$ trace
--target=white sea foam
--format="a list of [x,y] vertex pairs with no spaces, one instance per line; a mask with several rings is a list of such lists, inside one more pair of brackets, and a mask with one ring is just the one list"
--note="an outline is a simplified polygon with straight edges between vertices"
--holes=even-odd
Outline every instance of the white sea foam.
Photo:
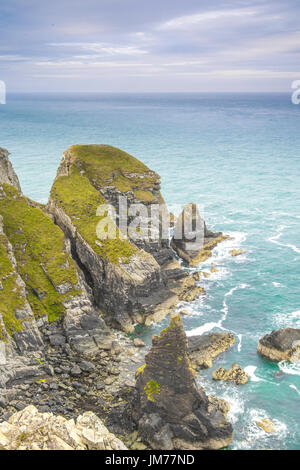
[[192,330],[186,332],[187,336],[192,336],[201,335],[205,333],[209,332],[216,328],[226,331],[222,326],[220,321],[218,322],[210,322],[206,323],[203,325]]
[[298,310],[288,313],[282,312],[278,313],[275,315],[275,319],[276,327],[282,328],[289,327],[293,327],[295,328],[300,327],[300,310]]
[[187,332],[187,335],[190,336],[200,335],[208,332],[211,331],[216,328],[220,329],[224,331],[228,331],[227,329],[223,327],[223,323],[226,319],[228,315],[229,311],[229,308],[227,304],[226,299],[228,296],[232,296],[235,291],[240,289],[244,289],[250,287],[246,284],[238,284],[238,285],[231,289],[227,292],[225,293],[223,303],[223,308],[221,311],[223,314],[218,322],[210,322],[206,323],[203,325],[192,330]]
[[[213,261],[217,263],[222,263],[228,258],[232,259],[231,250],[240,248],[241,244],[245,241],[247,237],[246,233],[242,232],[226,232],[231,237],[216,246],[213,251]],[[246,252],[235,259],[237,261],[242,260],[246,258]]]
[[300,391],[298,389],[295,385],[291,385],[289,386],[292,390],[293,388],[298,394],[299,395],[300,395]]
[[284,225],[281,225],[277,230],[277,234],[268,238],[267,240],[271,242],[280,246],[292,249],[294,252],[299,253],[300,253],[300,248],[292,244],[287,243],[287,244],[282,243],[278,240],[282,237],[283,233],[283,231],[288,227]]
[[[280,436],[280,440],[276,439],[281,449],[284,445],[284,441],[287,435],[288,430],[286,425],[277,419],[272,417],[269,417],[265,410],[257,409],[253,409],[243,414],[243,420],[245,420],[247,424],[243,428],[242,434],[243,436],[243,440],[236,440],[233,444],[235,449],[248,449],[252,448],[261,449],[265,449],[269,448],[270,442],[275,436]],[[275,425],[275,429],[272,433],[267,433],[261,428],[256,424],[256,422],[266,418],[271,420]]]
[[300,362],[290,363],[289,363],[285,361],[282,361],[278,364],[281,371],[287,374],[295,375],[300,376]]
[[263,380],[259,378],[255,375],[255,372],[257,368],[256,366],[252,366],[250,365],[246,367],[245,366],[244,370],[249,376],[251,381],[254,382],[258,382]]
[[276,282],[272,282],[273,286],[279,288],[284,287],[286,286],[284,286],[280,283]]
[[226,293],[225,292],[223,303],[223,308],[221,311],[223,312],[223,316],[221,320],[221,326],[228,316],[229,308],[227,304],[226,299],[228,296],[232,296],[233,294],[236,290],[245,289],[249,287],[249,285],[245,284],[241,283],[243,284],[239,284],[235,287],[231,289]]
[[233,424],[239,421],[241,415],[244,413],[245,407],[244,401],[241,398],[236,390],[232,389],[232,390],[225,392],[222,396],[222,398],[226,400],[230,405],[230,410],[228,414],[228,418],[231,423]]
[[238,350],[238,352],[240,352],[242,348],[242,339],[243,335],[239,334],[237,336],[239,340],[239,343],[237,348]]

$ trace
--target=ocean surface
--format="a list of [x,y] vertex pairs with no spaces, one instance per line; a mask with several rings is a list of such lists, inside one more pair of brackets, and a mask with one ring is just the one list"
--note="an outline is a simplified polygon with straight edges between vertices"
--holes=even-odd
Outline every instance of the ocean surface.
[[[214,250],[213,258],[196,268],[209,271],[212,261],[219,270],[203,282],[207,295],[200,300],[180,306],[190,314],[184,318],[185,328],[189,335],[212,331],[232,331],[236,337],[236,345],[215,362],[213,369],[200,372],[198,380],[208,392],[227,399],[231,405],[230,419],[235,429],[235,439],[229,449],[300,449],[300,364],[273,364],[258,356],[256,350],[259,338],[274,329],[285,327],[300,327],[300,171],[300,106],[292,105],[289,94],[78,94],[8,95],[6,105],[0,105],[0,146],[8,148],[11,153],[11,160],[19,176],[24,194],[36,200],[46,202],[63,151],[72,144],[104,143],[116,146],[134,155],[162,176],[162,191],[170,209],[178,213],[181,207],[188,202],[199,203],[209,228],[230,234],[234,240],[225,241]],[[251,375],[248,384],[239,387],[212,381],[211,372],[219,365],[228,367],[236,361]],[[277,433],[267,434],[255,425],[255,420],[269,417],[276,425]],[[165,321],[145,331],[143,338],[149,343],[152,335],[166,325]],[[233,258],[229,252],[234,248],[246,250],[242,256]]]

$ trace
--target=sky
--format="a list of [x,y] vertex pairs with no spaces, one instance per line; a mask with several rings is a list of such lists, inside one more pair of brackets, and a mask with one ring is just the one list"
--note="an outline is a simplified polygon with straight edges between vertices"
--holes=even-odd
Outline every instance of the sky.
[[8,91],[37,92],[206,92],[281,91],[290,93],[292,81],[300,78],[300,0],[205,0],[0,0],[0,80],[5,82]]

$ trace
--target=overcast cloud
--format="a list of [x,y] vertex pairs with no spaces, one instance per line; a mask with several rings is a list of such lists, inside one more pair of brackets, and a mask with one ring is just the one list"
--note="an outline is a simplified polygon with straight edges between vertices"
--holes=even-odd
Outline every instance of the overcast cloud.
[[50,2],[42,0],[0,0],[0,79],[5,81],[9,91],[184,91],[290,91],[292,81],[300,78],[300,30],[299,23],[300,3],[295,0],[228,1],[168,0],[54,0]]

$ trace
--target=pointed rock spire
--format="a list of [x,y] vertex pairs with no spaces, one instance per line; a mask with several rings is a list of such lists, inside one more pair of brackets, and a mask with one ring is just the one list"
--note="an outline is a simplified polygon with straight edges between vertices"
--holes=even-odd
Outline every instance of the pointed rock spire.
[[137,371],[136,387],[138,394],[138,399],[134,406],[140,434],[149,442],[152,448],[165,450],[178,449],[217,449],[225,447],[232,441],[233,433],[231,424],[227,422],[224,415],[209,400],[203,389],[198,389],[195,380],[195,372],[192,368],[188,354],[187,338],[183,326],[180,315],[172,315],[169,327],[163,330],[159,336],[153,336],[152,348],[146,357],[146,364]]

